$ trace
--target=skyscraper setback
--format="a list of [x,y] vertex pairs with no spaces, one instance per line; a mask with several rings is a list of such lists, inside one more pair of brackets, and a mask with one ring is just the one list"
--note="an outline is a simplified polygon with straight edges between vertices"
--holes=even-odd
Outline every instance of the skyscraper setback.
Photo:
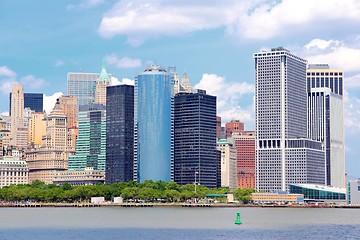
[[306,72],[306,60],[300,58],[292,54],[287,50],[283,48],[275,48],[268,52],[260,52],[254,54],[255,64],[255,95],[256,129],[256,164],[257,168],[256,177],[256,189],[262,191],[286,191],[289,187],[289,183],[304,183],[325,184],[325,154],[322,148],[321,142],[307,139],[307,113]]
[[174,91],[173,74],[169,73],[163,68],[157,65],[152,65],[139,74],[135,77],[134,122],[134,179],[140,182],[147,180],[156,180],[169,181],[173,179],[173,101]]

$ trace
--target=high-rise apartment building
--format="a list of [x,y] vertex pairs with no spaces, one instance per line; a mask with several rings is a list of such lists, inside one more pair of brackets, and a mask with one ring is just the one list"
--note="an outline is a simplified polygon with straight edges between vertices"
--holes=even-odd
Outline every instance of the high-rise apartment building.
[[196,183],[212,188],[217,187],[217,172],[216,133],[216,96],[207,95],[202,89],[195,93],[191,93],[181,92],[175,96],[174,133],[174,148],[175,152],[174,163],[174,181],[181,185],[189,184],[193,184],[196,176]]
[[157,65],[152,65],[139,74],[135,78],[134,104],[134,180],[141,182],[148,180],[158,181],[156,180],[169,181],[173,179],[173,95],[174,91],[173,78],[173,74],[168,73],[165,69]]
[[79,108],[78,120],[79,124],[79,133],[78,138],[76,142],[76,154],[69,157],[68,164],[68,168],[72,170],[83,170],[87,167],[91,167],[96,170],[105,171],[106,147],[106,110],[104,105],[98,104],[93,104],[89,105],[81,105]]
[[237,171],[236,175],[237,183],[237,188],[256,188],[255,181],[256,166],[255,137],[255,131],[242,131],[240,132],[235,132],[231,135],[236,149],[237,159],[236,157]]
[[111,78],[108,74],[105,67],[105,63],[103,61],[103,64],[101,72],[99,77],[97,80],[96,84],[95,99],[95,103],[98,104],[106,105],[106,87],[110,85],[111,85]]
[[256,188],[260,191],[285,191],[289,189],[289,184],[294,183],[302,183],[325,184],[325,154],[322,148],[321,142],[307,139],[307,106],[306,77],[306,61],[292,54],[287,50],[283,48],[275,48],[267,52],[254,53],[255,65],[255,101],[256,123]]
[[134,158],[134,86],[126,85],[119,85],[115,86],[108,86],[106,96],[106,176],[105,183],[110,184],[118,182],[124,182],[133,180]]
[[330,69],[329,65],[325,64],[310,64],[307,69],[307,81],[308,103],[308,119],[307,123],[308,135],[311,139],[322,142],[326,153],[326,184],[331,186],[345,188],[346,184],[345,175],[344,131],[344,123],[343,118],[344,114],[343,103],[343,82],[344,74],[343,70],[334,69]]
[[[28,108],[35,112],[43,112],[43,94],[41,93],[24,93],[23,97],[24,101],[24,108]],[[12,93],[10,93],[10,95],[9,99],[10,99],[9,103],[10,105],[9,110],[9,114],[11,117],[12,104],[11,98],[12,100]]]
[[233,144],[229,142],[225,139],[221,139],[217,141],[217,150],[221,151],[221,174],[220,172],[221,178],[221,187],[227,187],[225,188],[235,189],[237,188],[236,184],[237,164],[237,155],[235,146],[233,146]]
[[225,124],[225,132],[226,138],[230,138],[231,137],[233,132],[236,133],[244,131],[244,123],[243,123],[238,120],[231,120],[231,122]]

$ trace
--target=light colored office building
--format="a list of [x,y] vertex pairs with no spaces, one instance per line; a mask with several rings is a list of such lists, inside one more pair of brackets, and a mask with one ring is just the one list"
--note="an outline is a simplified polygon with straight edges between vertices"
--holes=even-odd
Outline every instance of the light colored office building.
[[236,189],[236,183],[237,163],[236,159],[237,161],[236,149],[233,144],[229,142],[225,139],[221,139],[217,141],[217,150],[221,151],[221,187],[226,187],[232,189]]
[[325,184],[325,153],[322,148],[322,143],[318,141],[307,139],[307,102],[306,79],[306,60],[298,57],[292,54],[286,49],[280,47],[254,54],[255,64],[255,111],[256,115],[255,119],[256,125],[256,189],[260,191],[273,192],[284,191],[289,190],[289,184],[300,183],[304,183]]
[[347,185],[347,199],[346,199],[348,204],[353,204],[360,205],[360,179],[353,181],[349,181]]
[[37,145],[41,145],[42,143],[42,137],[47,134],[46,133],[46,125],[47,117],[45,112],[40,112],[36,113],[36,111],[34,114],[33,112],[29,118],[28,131],[28,140],[29,144]]
[[105,181],[105,172],[88,167],[83,170],[72,170],[60,171],[56,172],[56,173],[53,179],[53,184],[58,185],[64,185],[64,183],[68,183],[72,185],[73,186],[81,186],[90,185],[103,184]]
[[344,74],[342,70],[332,69],[326,64],[310,64],[307,69],[307,81],[308,103],[308,119],[307,123],[308,135],[311,139],[322,142],[324,149],[326,152],[326,185],[337,187],[345,188],[345,162],[344,139],[344,122],[343,118],[344,114],[343,101],[343,82]]
[[102,68],[99,78],[98,77],[96,85],[95,98],[95,103],[98,104],[106,105],[106,87],[110,85],[111,85],[111,78],[108,74],[105,67],[105,66],[104,62]]
[[28,172],[29,172],[28,167],[26,161],[25,161],[20,158],[20,154],[18,150],[7,151],[7,155],[0,158],[0,188],[16,184],[28,184],[29,175]]

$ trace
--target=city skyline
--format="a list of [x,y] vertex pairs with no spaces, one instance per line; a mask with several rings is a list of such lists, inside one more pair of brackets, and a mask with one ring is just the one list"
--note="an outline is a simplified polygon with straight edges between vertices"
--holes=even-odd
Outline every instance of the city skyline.
[[[40,0],[36,4],[17,1],[1,2],[0,14],[2,18],[0,24],[0,91],[0,113],[8,112],[8,98],[12,82],[24,83],[24,92],[43,92],[45,100],[59,92],[66,94],[66,77],[68,72],[89,72],[100,73],[102,58],[106,63],[108,73],[117,78],[116,83],[124,80],[129,82],[150,63],[158,62],[165,67],[176,66],[178,74],[182,75],[185,69],[193,87],[207,90],[208,94],[218,97],[218,113],[222,118],[222,125],[234,118],[244,122],[248,130],[253,130],[255,125],[253,105],[254,87],[254,71],[252,53],[278,46],[282,46],[311,63],[327,63],[332,68],[344,69],[344,99],[345,111],[344,115],[346,144],[346,170],[351,175],[360,177],[360,165],[356,160],[360,152],[356,139],[360,127],[357,123],[360,118],[360,98],[358,81],[360,77],[360,34],[356,27],[360,20],[359,3],[355,1],[318,1],[314,2],[292,1],[273,2],[261,1],[242,1],[241,5],[236,1],[204,1],[196,4],[189,1],[159,1],[130,3],[130,1],[66,1],[51,4]],[[159,25],[159,18],[171,18]],[[146,20],[149,24],[145,26],[136,22]]]

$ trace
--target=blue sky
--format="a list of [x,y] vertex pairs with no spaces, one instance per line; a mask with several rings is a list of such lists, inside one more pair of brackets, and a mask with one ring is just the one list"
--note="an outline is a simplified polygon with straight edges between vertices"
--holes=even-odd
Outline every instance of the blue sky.
[[108,71],[115,77],[114,81],[119,82],[129,81],[148,64],[155,62],[166,67],[175,65],[180,76],[186,71],[193,86],[206,89],[209,93],[218,96],[218,113],[223,119],[223,123],[234,118],[245,122],[245,129],[254,130],[254,65],[252,53],[281,45],[311,63],[328,63],[331,67],[345,69],[345,94],[344,98],[347,171],[349,175],[360,177],[360,146],[357,140],[360,130],[360,0],[289,0],[277,1],[255,0],[191,0],[112,1],[98,0],[56,1],[40,0],[34,1],[0,0],[0,113],[8,113],[8,96],[13,82],[23,82],[25,92],[40,92],[46,94],[45,109],[52,108],[54,99],[62,93],[66,94],[66,74],[71,71],[100,72],[102,60],[105,59]]

